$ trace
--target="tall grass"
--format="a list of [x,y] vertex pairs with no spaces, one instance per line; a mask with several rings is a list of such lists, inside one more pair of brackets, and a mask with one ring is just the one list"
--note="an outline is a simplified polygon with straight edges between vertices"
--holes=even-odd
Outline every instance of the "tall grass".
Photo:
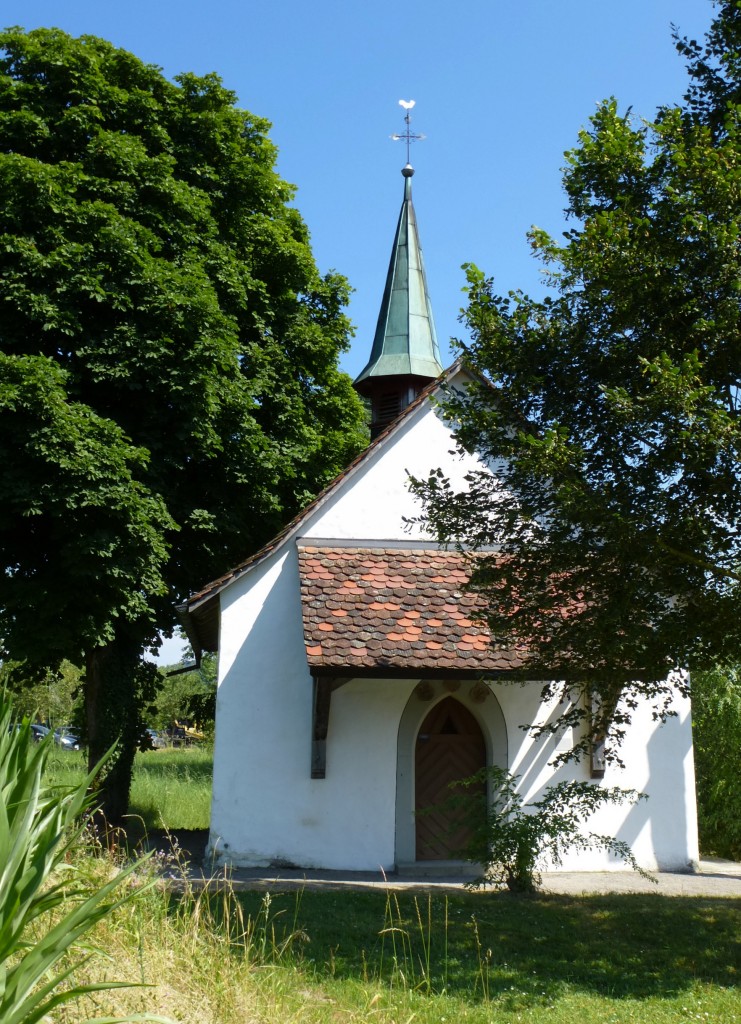
[[[164,1014],[184,1024],[455,1024],[688,1024],[740,1024],[741,901],[635,896],[573,898],[546,896],[518,898],[505,893],[456,893],[445,896],[376,891],[234,892],[226,876],[212,883],[211,892],[196,890],[185,876],[176,891],[160,883],[100,923],[91,941],[106,954],[77,969],[70,983],[86,985],[107,977],[125,978],[148,987],[85,996],[54,1024],[81,1024],[85,1019],[146,1012]],[[131,807],[151,827],[174,828],[207,827],[210,784],[210,751],[169,749],[137,756]],[[79,869],[102,881],[110,875],[110,864],[80,852]],[[84,772],[81,756],[54,752],[55,772]]]
[[[664,1024],[693,1021],[740,1024],[738,901],[674,899],[658,896],[518,899],[507,895],[455,894],[440,897],[393,892],[320,892],[235,894],[225,878],[208,894],[185,885],[179,895],[162,888],[147,892],[100,927],[95,939],[116,964],[116,972],[152,987],[84,998],[64,1024],[77,1024],[87,1017],[147,1011],[166,1014],[185,1024],[273,1024],[335,1024],[370,1021],[380,1024],[455,1024],[513,1024],[518,1021],[557,1024]],[[79,983],[97,976],[89,965]]]
[[130,813],[139,818],[147,829],[159,828],[192,830],[209,828],[213,755],[210,746],[160,750],[137,754],[135,762],[131,796]]
[[[209,826],[213,754],[210,746],[156,750],[137,754],[135,759],[129,812],[132,831],[136,832],[156,829],[183,830],[205,829]],[[60,786],[75,785],[84,780],[86,773],[85,755],[81,752],[72,752],[54,748],[50,755],[46,777],[49,782]]]

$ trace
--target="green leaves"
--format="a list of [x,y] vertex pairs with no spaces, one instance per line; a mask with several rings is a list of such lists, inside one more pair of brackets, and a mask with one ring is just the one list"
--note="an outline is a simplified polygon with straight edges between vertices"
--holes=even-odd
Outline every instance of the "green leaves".
[[[0,606],[4,611],[0,636],[5,650],[24,649],[27,637],[42,634],[38,642],[42,665],[108,641],[112,613],[135,618],[147,613],[147,598],[166,592],[160,569],[168,549],[164,531],[171,524],[163,503],[134,478],[146,461],[146,452],[133,447],[111,421],[99,419],[89,408],[69,400],[67,375],[46,358],[0,355],[0,454],[5,468],[0,485],[0,552],[8,569],[0,578]],[[57,602],[37,600],[38,592],[57,593]],[[74,551],[67,542],[71,534],[77,537]]]
[[[4,312],[0,348],[10,356],[43,356],[66,371],[70,400],[113,424],[146,456],[132,468],[132,479],[164,504],[170,521],[161,521],[170,555],[160,567],[174,601],[258,547],[349,461],[363,443],[361,406],[337,366],[338,354],[347,346],[350,326],[342,310],[348,291],[343,278],[318,274],[299,213],[286,205],[294,191],[274,172],[276,149],[267,137],[268,123],[234,107],[235,97],[215,75],[182,75],[170,83],[159,70],[93,36],[75,40],[59,30],[8,30],[0,36],[0,183],[5,200],[0,219],[0,298]],[[192,509],[204,509],[218,527],[205,543]],[[163,626],[172,624],[170,599],[155,610]]]
[[[484,867],[484,874],[471,885],[477,887],[492,883],[505,885],[513,892],[534,892],[540,881],[539,869],[546,864],[560,866],[567,852],[599,849],[622,860],[645,877],[652,877],[640,868],[627,843],[611,837],[589,832],[585,825],[601,806],[635,802],[645,796],[632,790],[615,787],[606,788],[589,782],[565,781],[547,787],[539,800],[526,804],[519,792],[521,779],[494,764],[456,785],[462,791],[450,797],[451,804],[468,812],[472,829],[472,838],[466,854],[469,860]],[[480,789],[485,782],[484,796],[464,792],[468,788]],[[489,801],[485,794],[488,789],[492,795]]]
[[174,603],[255,551],[346,465],[365,442],[362,406],[336,364],[350,337],[345,279],[319,274],[309,246],[307,227],[290,203],[295,189],[278,177],[268,122],[235,107],[235,97],[214,74],[166,79],[159,69],[90,35],[75,40],[60,30],[0,31],[0,357],[0,443],[9,473],[0,485],[0,655],[45,664],[118,645],[129,675],[111,667],[99,681],[103,694],[91,700],[92,683],[86,683],[88,737],[93,760],[125,734],[121,750],[136,737],[148,684],[140,686],[137,659],[174,623]]
[[534,229],[530,240],[547,269],[554,294],[540,301],[516,292],[501,298],[480,271],[469,272],[469,304],[463,316],[472,336],[464,356],[486,382],[474,384],[467,399],[451,396],[448,412],[459,425],[460,443],[483,454],[495,465],[499,480],[473,475],[468,496],[454,496],[420,483],[429,522],[442,539],[498,550],[476,563],[471,585],[489,597],[489,623],[499,644],[527,648],[534,678],[563,678],[578,686],[623,687],[628,695],[651,695],[663,715],[672,694],[661,682],[674,666],[737,658],[741,649],[741,212],[740,107],[726,99],[741,98],[738,7],[722,2],[707,45],[719,78],[700,63],[708,56],[692,44],[679,46],[691,58],[692,100],[687,108],[662,108],[653,124],[619,112],[615,99],[603,102],[568,157],[563,181],[572,225],[561,243]]
[[[121,895],[121,885],[140,865],[130,864],[99,889],[88,889],[80,885],[69,857],[80,837],[84,812],[91,807],[88,786],[92,776],[77,787],[51,791],[41,780],[50,748],[51,735],[39,744],[34,744],[28,720],[15,727],[10,706],[4,703],[0,711],[0,1018],[6,1024],[34,1024],[62,1004],[73,1001],[81,994],[117,986],[117,982],[80,986],[67,984],[76,967],[90,957],[80,954],[76,962],[64,966],[61,959],[78,947],[78,940],[118,906],[134,897],[137,891],[128,887]],[[136,1019],[161,1020],[165,1018],[144,1016]]]
[[[78,651],[85,645],[102,641],[112,605],[122,611],[138,602],[136,590],[155,594],[164,590],[159,568],[166,549],[162,528],[169,522],[164,506],[133,478],[146,459],[146,453],[131,446],[114,424],[96,417],[88,408],[68,400],[65,375],[43,357],[16,357],[0,354],[0,448],[5,467],[1,485],[0,546],[6,565],[18,566],[0,582],[0,602],[6,611],[2,636],[10,646],[13,630],[36,632],[48,615],[50,630],[61,609],[35,605],[27,588],[45,584],[53,593],[56,573],[63,573],[70,587],[80,586],[82,592],[64,602],[78,632]],[[122,577],[116,581],[101,573],[91,594],[85,581],[95,565],[96,576],[109,560],[119,568]],[[61,543],[72,527],[79,532],[79,543],[74,562]],[[43,638],[52,649],[54,635]],[[109,597],[98,607],[106,587]]]
[[706,853],[737,859],[741,856],[741,674],[738,667],[717,667],[694,673],[692,678],[693,736],[698,798],[698,815],[702,849]]

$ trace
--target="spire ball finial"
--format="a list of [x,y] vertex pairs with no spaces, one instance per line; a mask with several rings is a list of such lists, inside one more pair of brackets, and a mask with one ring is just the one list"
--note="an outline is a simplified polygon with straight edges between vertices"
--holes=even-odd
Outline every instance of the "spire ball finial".
[[411,164],[408,163],[401,171],[402,175],[406,178],[410,178],[415,174],[414,169]]

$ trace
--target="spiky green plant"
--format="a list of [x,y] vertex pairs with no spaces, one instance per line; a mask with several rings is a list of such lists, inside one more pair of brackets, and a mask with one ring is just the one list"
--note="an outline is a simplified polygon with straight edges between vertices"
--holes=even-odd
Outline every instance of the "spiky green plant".
[[[75,869],[75,847],[80,841],[86,811],[92,807],[88,787],[95,773],[76,786],[51,788],[41,780],[50,749],[51,737],[35,745],[28,720],[15,725],[10,705],[0,696],[0,1020],[5,1024],[36,1024],[57,1007],[86,993],[120,986],[126,983],[106,982],[75,986],[70,979],[76,968],[93,954],[80,950],[80,958],[68,958],[86,932],[117,907],[137,894],[134,888],[121,889],[121,884],[139,865],[131,863],[100,888],[90,888],[81,881]],[[142,1014],[124,1019],[166,1022],[166,1018]]]

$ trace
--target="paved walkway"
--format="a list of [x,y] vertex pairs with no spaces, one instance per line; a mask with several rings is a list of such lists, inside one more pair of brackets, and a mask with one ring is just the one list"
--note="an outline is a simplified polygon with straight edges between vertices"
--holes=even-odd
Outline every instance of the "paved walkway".
[[715,859],[702,860],[694,873],[660,872],[655,874],[656,884],[631,871],[580,873],[576,872],[543,873],[543,890],[547,892],[574,895],[582,894],[631,893],[657,893],[669,896],[735,897],[741,899],[741,863]]
[[[194,863],[188,872],[191,883],[197,888],[202,886],[217,887],[225,881],[236,890],[256,891],[309,889],[330,891],[379,889],[428,893],[462,891],[466,880],[459,875],[447,875],[436,877],[374,873],[287,869],[233,869],[210,874]],[[541,891],[552,894],[575,895],[621,893],[656,893],[667,896],[734,898],[741,900],[741,864],[727,861],[702,861],[696,873],[658,872],[655,883],[631,871],[595,872],[547,872],[542,875]]]
[[[655,884],[630,870],[605,872],[544,872],[542,878],[542,892],[568,895],[623,893],[657,893],[668,896],[741,898],[741,863],[713,858],[701,860],[696,871],[691,873],[661,872],[655,874]],[[347,872],[284,868],[257,868],[253,869],[232,869],[227,876],[235,889],[264,891],[269,889],[284,890],[307,888],[328,890],[359,889],[376,889],[407,890],[420,892],[461,891],[466,880],[459,872],[428,877],[409,873],[385,875],[380,872]],[[212,872],[202,865],[208,832],[191,832],[159,833],[151,836],[148,845],[170,852],[173,841],[188,862],[188,875],[194,886],[217,885],[226,878],[223,871]]]

